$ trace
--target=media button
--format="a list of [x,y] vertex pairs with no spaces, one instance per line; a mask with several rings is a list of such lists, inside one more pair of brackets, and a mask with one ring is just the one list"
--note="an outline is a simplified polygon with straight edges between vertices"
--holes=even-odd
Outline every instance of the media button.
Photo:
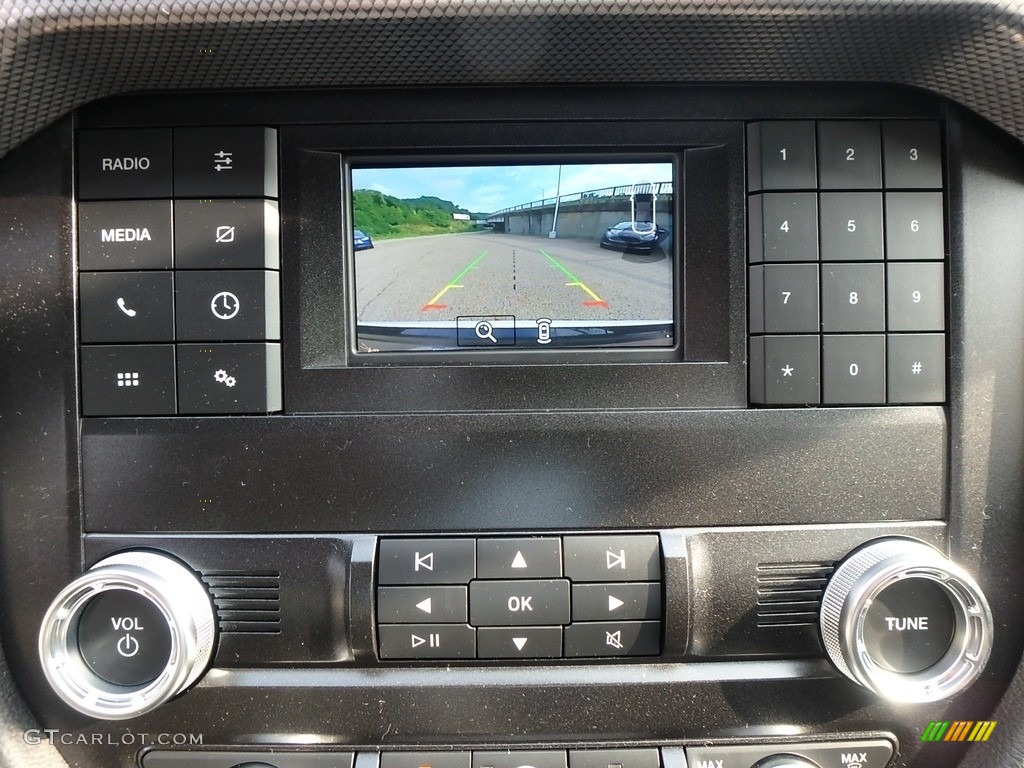
[[171,129],[142,129],[108,130],[80,130],[78,138],[78,198],[82,200],[170,198],[172,194],[171,149]]
[[474,538],[449,538],[445,539],[385,539],[380,542],[379,550],[378,581],[381,585],[457,584],[465,584],[474,578],[476,570],[475,556],[476,548]]
[[80,269],[84,271],[109,270],[159,270],[172,268],[172,203],[168,200],[140,200],[115,202],[83,202],[78,205],[79,220],[78,224]]

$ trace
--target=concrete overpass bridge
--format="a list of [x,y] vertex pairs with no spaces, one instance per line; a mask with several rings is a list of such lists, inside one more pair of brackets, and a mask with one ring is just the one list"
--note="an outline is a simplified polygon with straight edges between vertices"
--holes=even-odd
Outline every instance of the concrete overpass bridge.
[[600,240],[607,229],[620,222],[631,220],[633,209],[637,209],[637,220],[649,220],[651,195],[655,200],[657,224],[671,232],[674,224],[674,195],[672,181],[659,183],[628,185],[578,192],[525,203],[492,213],[484,220],[496,232],[547,237],[553,230],[557,237]]

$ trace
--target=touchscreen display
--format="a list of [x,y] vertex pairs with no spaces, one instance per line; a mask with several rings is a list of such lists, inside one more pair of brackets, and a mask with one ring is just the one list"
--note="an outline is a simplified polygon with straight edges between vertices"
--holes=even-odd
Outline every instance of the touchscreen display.
[[406,167],[352,167],[351,176],[357,349],[364,353],[456,350],[656,347],[674,345],[674,229],[673,162],[629,162]]

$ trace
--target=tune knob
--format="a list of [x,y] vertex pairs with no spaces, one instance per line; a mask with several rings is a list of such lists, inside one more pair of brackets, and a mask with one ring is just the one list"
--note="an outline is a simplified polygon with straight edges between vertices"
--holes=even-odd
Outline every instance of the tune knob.
[[806,758],[799,756],[787,754],[780,754],[770,756],[756,763],[755,768],[819,768],[818,764]]
[[829,657],[842,673],[888,700],[907,703],[926,702],[947,698],[966,688],[980,675],[991,651],[993,624],[989,605],[974,579],[932,547],[910,539],[891,538],[875,541],[856,551],[837,567],[824,593],[820,617],[822,637]]
[[210,661],[215,635],[215,614],[208,592],[196,574],[171,556],[140,551],[119,554],[103,560],[57,594],[44,619],[38,640],[43,671],[56,693],[75,710],[96,718],[112,720],[132,718],[150,711],[186,689],[200,677]]

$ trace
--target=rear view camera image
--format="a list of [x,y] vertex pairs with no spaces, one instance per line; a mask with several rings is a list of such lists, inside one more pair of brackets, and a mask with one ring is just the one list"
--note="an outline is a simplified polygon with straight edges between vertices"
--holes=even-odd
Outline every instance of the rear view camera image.
[[352,210],[351,244],[354,251],[358,350],[363,353],[456,350],[645,347],[667,347],[675,344],[673,300],[674,228],[673,163],[667,162],[357,168],[351,170]]

